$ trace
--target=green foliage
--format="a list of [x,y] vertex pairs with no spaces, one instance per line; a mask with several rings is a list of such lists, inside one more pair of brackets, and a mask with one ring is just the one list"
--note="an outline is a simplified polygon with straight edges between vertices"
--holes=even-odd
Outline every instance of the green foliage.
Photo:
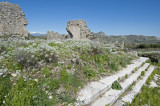
[[12,85],[12,89],[9,92],[7,96],[6,94],[5,103],[6,105],[17,106],[28,106],[33,105],[31,106],[40,104],[43,105],[49,105],[54,104],[55,100],[50,100],[48,99],[48,95],[43,91],[42,90],[42,89],[37,86],[40,85],[36,82],[32,80],[30,80],[24,81],[23,77],[20,77],[18,80],[18,81],[16,85]]
[[141,93],[137,94],[139,95],[136,95],[134,99],[130,105],[132,106],[145,105],[155,106],[159,106],[160,102],[160,91],[159,93],[160,88],[158,87],[156,87],[152,88],[154,87],[149,87],[148,84],[149,86],[152,79],[153,79],[155,74],[156,74],[160,75],[160,70],[158,67],[157,70],[156,68],[148,78],[146,82],[147,86],[146,87],[146,85],[142,87],[142,89]]
[[141,66],[142,66],[146,63],[144,61]]
[[112,52],[116,52],[116,50],[112,49]]
[[109,64],[109,65],[112,70],[117,71],[119,70],[118,65],[116,61],[114,61]]
[[148,78],[146,82],[147,85],[150,85],[151,80],[153,80],[155,74],[156,74],[160,75],[160,68],[158,68],[154,70]]
[[62,45],[61,44],[57,44],[57,43],[52,42],[48,44],[49,46],[54,47],[56,46],[60,48]]
[[0,54],[8,49],[3,45],[0,47]]
[[160,102],[160,95],[159,97],[160,93],[160,91],[159,93],[160,88],[151,88],[147,86],[143,86],[142,88],[142,92],[136,96],[135,97],[131,104],[131,106],[137,106],[141,105],[142,106],[146,105],[155,106],[159,106]]
[[66,91],[67,91],[67,93],[75,92],[75,94],[78,90],[78,87],[82,87],[82,82],[78,76],[74,75],[68,74],[66,70],[62,70],[60,74],[61,74],[60,80],[63,85],[64,86]]
[[[108,45],[99,43],[98,44],[93,42],[87,41],[78,41],[70,40],[62,41],[62,43],[54,42],[46,42],[46,40],[38,40],[37,37],[33,37],[34,40],[26,40],[20,41],[22,40],[12,41],[2,41],[0,45],[0,69],[5,70],[5,73],[12,73],[19,72],[17,77],[12,77],[12,84],[9,79],[8,82],[6,80],[2,81],[8,84],[0,83],[3,85],[0,87],[1,93],[1,105],[3,100],[7,103],[4,105],[23,105],[28,105],[26,106],[35,105],[66,105],[74,101],[76,97],[76,93],[86,84],[90,81],[94,80],[98,80],[102,76],[104,76],[110,73],[114,73],[123,67],[130,63],[134,56],[125,55],[127,54],[123,51],[116,54],[112,54],[108,49],[104,48],[109,46]],[[51,95],[53,98],[52,100],[47,97]],[[76,61],[72,61],[72,59],[76,59]],[[54,69],[53,75],[52,73],[52,69]],[[6,98],[3,98],[5,94]]]
[[118,81],[120,81],[120,77],[118,77]]
[[52,74],[51,70],[52,69],[48,67],[44,67],[42,71],[42,72],[45,76],[46,77],[50,76]]
[[77,100],[76,99],[72,97],[73,96],[66,94],[68,93],[63,92],[61,93],[60,94],[58,97],[59,102],[61,103],[65,103],[66,105],[72,103],[73,103]]
[[47,83],[47,88],[46,89],[50,91],[53,91],[59,88],[60,87],[60,83],[59,79],[48,79],[48,81],[47,79],[45,83]]
[[149,59],[145,62],[147,63],[151,63],[151,60]]
[[11,86],[11,80],[10,79],[11,75],[9,74],[8,74],[4,77],[0,77],[0,105],[4,104],[3,103],[3,101],[5,97],[9,92],[11,88],[12,84]]
[[137,82],[133,82],[128,88],[127,90],[132,91],[130,90],[134,90],[132,88],[136,83]]
[[148,70],[150,66],[149,66],[144,70],[147,71],[148,71]]
[[151,48],[160,48],[160,45],[158,44],[140,44],[138,45],[134,48],[138,49]]
[[138,71],[138,68],[136,66],[135,71]]
[[144,76],[145,75],[145,71],[142,71],[141,74],[141,76]]
[[119,90],[123,89],[122,88],[118,81],[115,81],[113,82],[111,87],[113,88],[111,89]]
[[70,71],[72,69],[72,65],[68,65],[67,67]]
[[128,74],[127,75],[126,73],[125,78],[128,78]]
[[85,66],[84,71],[85,76],[89,79],[97,77],[96,76],[96,71],[91,68],[92,67]]
[[[0,63],[1,64],[3,64],[5,68],[6,68],[12,71],[21,70],[22,69],[22,65],[17,62],[14,62],[14,60],[9,58],[5,58],[1,60]],[[0,67],[1,67],[1,66],[0,65]]]

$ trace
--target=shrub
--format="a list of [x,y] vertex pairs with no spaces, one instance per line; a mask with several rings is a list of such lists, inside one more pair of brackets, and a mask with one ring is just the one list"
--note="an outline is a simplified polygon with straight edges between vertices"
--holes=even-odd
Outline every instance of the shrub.
[[147,71],[148,71],[148,67],[144,70]]
[[67,67],[70,71],[72,69],[72,65],[68,65]]
[[120,81],[120,77],[118,77],[118,81]]
[[146,63],[144,61],[141,66],[142,66]]
[[28,52],[21,50],[19,52],[18,50],[15,57],[15,61],[23,67],[27,68],[28,67],[36,67],[37,63],[37,59],[36,61],[34,57],[32,57],[32,54]]
[[141,76],[144,76],[145,75],[145,71],[142,71],[141,74]]
[[89,79],[96,77],[96,73],[91,67],[85,66],[84,71],[85,76]]
[[125,78],[128,78],[128,74],[127,75],[126,73]]
[[113,88],[111,89],[119,90],[123,89],[122,88],[118,81],[115,81],[113,82],[111,87]]

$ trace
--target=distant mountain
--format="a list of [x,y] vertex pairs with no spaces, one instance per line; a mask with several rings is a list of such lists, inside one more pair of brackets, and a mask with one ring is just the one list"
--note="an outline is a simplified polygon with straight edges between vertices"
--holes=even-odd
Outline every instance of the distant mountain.
[[44,33],[38,32],[30,32],[31,35],[35,36],[39,36],[44,35]]

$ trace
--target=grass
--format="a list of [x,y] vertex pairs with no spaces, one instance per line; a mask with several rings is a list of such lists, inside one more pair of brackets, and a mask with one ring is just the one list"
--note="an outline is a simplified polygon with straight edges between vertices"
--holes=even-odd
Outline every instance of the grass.
[[51,75],[52,73],[51,72],[51,68],[47,67],[44,67],[42,71],[42,72],[45,78],[46,77],[47,77]]
[[160,102],[160,95],[159,97],[160,94],[158,90],[160,90],[159,88],[151,88],[147,86],[143,86],[142,88],[142,92],[140,94],[136,95],[134,99],[131,104],[131,106],[139,106],[139,105],[143,106],[149,104],[147,105],[154,106],[159,106]]
[[146,82],[147,85],[144,85],[142,88],[141,94],[140,92],[138,95],[137,94],[131,104],[128,104],[128,106],[137,106],[141,105],[142,106],[146,105],[155,106],[159,106],[160,102],[160,95],[159,97],[160,93],[159,91],[160,89],[159,85],[160,86],[158,83],[158,87],[154,87],[153,89],[153,87],[149,87],[150,83],[153,79],[155,74],[156,74],[160,75],[160,68],[157,68],[157,70],[156,68],[148,78]]
[[[83,86],[92,81],[97,80],[106,75],[115,73],[130,63],[130,61],[134,59],[134,56],[130,56],[126,53],[122,51],[115,53],[117,54],[113,54],[107,49],[102,48],[107,46],[101,43],[97,44],[89,41],[80,41],[68,40],[61,42],[50,42],[45,40],[41,40],[33,39],[35,40],[11,41],[1,41],[0,46],[0,69],[6,70],[4,74],[19,72],[17,77],[8,76],[0,79],[1,84],[0,89],[1,105],[5,105],[3,103],[5,100],[6,105],[49,105],[53,104],[54,105],[66,105],[74,102],[78,92]],[[119,85],[113,85],[118,87],[116,88],[120,89]],[[50,95],[53,99],[48,99]]]
[[12,85],[11,84],[11,80],[10,79],[11,75],[9,74],[4,77],[0,77],[0,105],[2,105],[6,95],[9,93]]

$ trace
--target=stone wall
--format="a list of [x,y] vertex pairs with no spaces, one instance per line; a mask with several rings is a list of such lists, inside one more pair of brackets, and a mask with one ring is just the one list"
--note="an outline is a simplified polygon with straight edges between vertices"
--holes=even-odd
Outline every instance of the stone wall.
[[9,35],[20,35],[24,37],[28,37],[28,32],[25,27],[28,23],[25,17],[25,14],[24,13],[18,5],[9,3],[10,2],[0,2],[0,36]]
[[66,29],[69,34],[71,38],[76,39],[86,39],[90,37],[92,35],[88,27],[87,26],[86,21],[82,20],[72,20],[74,21],[69,21],[67,24],[67,25]]

